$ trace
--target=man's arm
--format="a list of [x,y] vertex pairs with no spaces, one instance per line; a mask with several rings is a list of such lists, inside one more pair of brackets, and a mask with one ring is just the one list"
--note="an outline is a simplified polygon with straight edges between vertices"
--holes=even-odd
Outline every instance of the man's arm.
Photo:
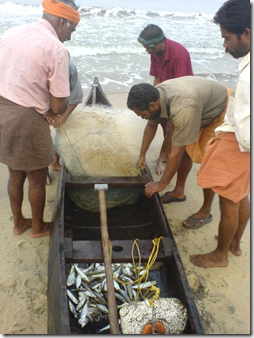
[[57,98],[50,94],[50,109],[52,113],[56,115],[63,114],[66,110],[68,106],[69,102],[69,97]]
[[159,84],[160,83],[161,83],[160,79],[157,77],[154,78],[153,86],[155,86]]
[[145,185],[145,193],[147,197],[151,197],[154,193],[162,191],[170,182],[177,171],[180,165],[186,146],[173,146],[170,154],[168,158],[167,164],[164,172],[159,182],[150,182]]
[[62,98],[57,98],[53,96],[50,93],[50,101],[51,105],[50,110],[45,113],[44,116],[48,123],[52,126],[53,126],[58,117],[65,113],[66,110],[68,106],[69,98],[70,97]]
[[139,159],[137,163],[137,167],[140,168],[142,168],[143,167],[145,163],[145,159],[147,151],[151,143],[155,136],[157,129],[158,125],[154,125],[147,123],[147,124],[144,131],[142,142]]
[[160,152],[159,157],[157,161],[157,166],[156,171],[158,175],[162,175],[164,171],[164,169],[163,162],[167,162],[169,154],[170,154],[172,145],[172,137],[174,129],[172,122],[167,121],[165,133],[164,138]]

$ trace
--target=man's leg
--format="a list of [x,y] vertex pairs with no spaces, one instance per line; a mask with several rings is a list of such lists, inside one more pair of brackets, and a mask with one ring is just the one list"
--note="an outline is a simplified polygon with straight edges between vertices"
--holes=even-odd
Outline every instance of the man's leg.
[[60,157],[56,152],[55,154],[55,161],[50,167],[51,170],[56,171],[61,171],[62,167],[60,163]]
[[[167,154],[164,150],[162,145],[159,156],[157,162],[156,172],[158,175],[162,175],[163,174],[165,169],[165,165],[164,162],[167,162],[167,158],[168,158]],[[162,127],[164,140],[167,132],[167,123],[168,123],[167,119],[163,119],[160,123],[161,127]]]
[[230,246],[230,250],[233,254],[238,256],[241,255],[242,251],[240,247],[240,242],[245,229],[247,224],[250,217],[250,205],[249,200],[247,195],[245,198],[240,201],[239,214],[239,223],[238,228],[233,238]]
[[[211,189],[203,189],[203,204],[199,211],[190,216],[189,218],[196,220],[198,220],[194,222],[187,218],[182,224],[186,227],[190,229],[199,227],[201,225],[202,227],[203,222],[209,218],[211,210],[212,203],[214,198],[215,194]],[[200,219],[200,223],[199,221]]]
[[32,220],[30,219],[26,219],[23,217],[22,210],[23,194],[24,184],[26,177],[26,172],[18,170],[14,170],[9,167],[8,166],[9,171],[8,192],[8,193],[10,200],[11,209],[13,214],[14,222],[14,227],[13,232],[15,235],[19,235],[23,233],[26,229],[32,225]]
[[166,199],[166,196],[172,196],[180,199],[185,197],[184,196],[185,184],[189,173],[192,167],[193,162],[187,152],[185,151],[183,156],[179,167],[177,172],[177,176],[176,185],[174,189],[166,194],[165,197]]
[[50,228],[51,224],[43,222],[43,216],[45,204],[45,199],[46,195],[45,184],[46,176],[49,168],[45,168],[36,170],[26,173],[29,180],[29,200],[31,205],[32,213],[32,225],[31,236],[35,238],[50,235]]
[[221,219],[219,225],[218,244],[216,249],[210,253],[197,255],[192,255],[191,260],[194,264],[200,267],[226,267],[228,264],[228,252],[234,237],[235,236],[239,226],[239,218],[240,202],[235,203],[227,199],[220,196],[220,201]]

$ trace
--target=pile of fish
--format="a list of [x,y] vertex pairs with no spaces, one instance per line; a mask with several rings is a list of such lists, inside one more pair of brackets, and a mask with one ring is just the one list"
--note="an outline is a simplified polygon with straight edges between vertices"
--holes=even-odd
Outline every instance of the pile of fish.
[[[83,268],[78,266],[78,264],[73,264],[67,279],[67,293],[69,300],[69,308],[74,317],[78,319],[78,323],[83,329],[89,322],[98,321],[102,318],[108,318],[107,295],[107,284],[104,264],[97,263],[93,263]],[[114,281],[115,294],[117,302],[118,311],[127,304],[143,300],[140,291],[148,291],[152,286],[158,283],[155,281],[148,281],[140,284],[140,277],[144,275],[147,271],[144,266],[140,266],[136,271],[131,263],[116,263],[112,265],[112,269]],[[109,325],[96,332],[99,333],[105,330],[109,329]]]

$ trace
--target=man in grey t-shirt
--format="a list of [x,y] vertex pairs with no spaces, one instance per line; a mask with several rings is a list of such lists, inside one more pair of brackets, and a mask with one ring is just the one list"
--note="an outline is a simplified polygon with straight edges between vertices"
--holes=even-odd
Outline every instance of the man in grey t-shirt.
[[[143,119],[148,119],[149,121],[144,133],[141,149],[141,153],[145,157],[147,151],[154,137],[153,126],[157,125],[161,119],[168,119],[169,122],[166,137],[169,142],[167,147],[163,144],[165,153],[169,156],[167,164],[164,173],[159,182],[151,182],[146,185],[145,190],[147,197],[151,197],[156,192],[160,192],[168,185],[177,171],[177,182],[174,190],[163,195],[161,201],[165,203],[186,201],[186,197],[184,194],[185,183],[192,166],[192,162],[201,163],[205,146],[208,140],[214,136],[214,129],[222,124],[228,99],[227,87],[215,81],[201,77],[193,76],[187,76],[179,78],[165,81],[155,87],[149,84],[141,83],[132,87],[129,93],[127,101],[127,106]],[[211,206],[212,201],[207,197],[204,202]],[[211,216],[207,221],[208,222],[212,220]]]

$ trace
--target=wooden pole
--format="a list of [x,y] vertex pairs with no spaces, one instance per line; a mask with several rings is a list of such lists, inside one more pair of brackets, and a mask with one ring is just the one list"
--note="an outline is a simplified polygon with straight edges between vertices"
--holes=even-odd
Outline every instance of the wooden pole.
[[116,302],[114,285],[110,253],[109,240],[108,230],[107,223],[107,217],[105,197],[105,192],[103,189],[99,189],[100,214],[101,226],[102,252],[103,251],[105,270],[107,283],[108,305],[109,312],[110,332],[112,334],[120,334],[120,332],[118,320],[118,316]]

